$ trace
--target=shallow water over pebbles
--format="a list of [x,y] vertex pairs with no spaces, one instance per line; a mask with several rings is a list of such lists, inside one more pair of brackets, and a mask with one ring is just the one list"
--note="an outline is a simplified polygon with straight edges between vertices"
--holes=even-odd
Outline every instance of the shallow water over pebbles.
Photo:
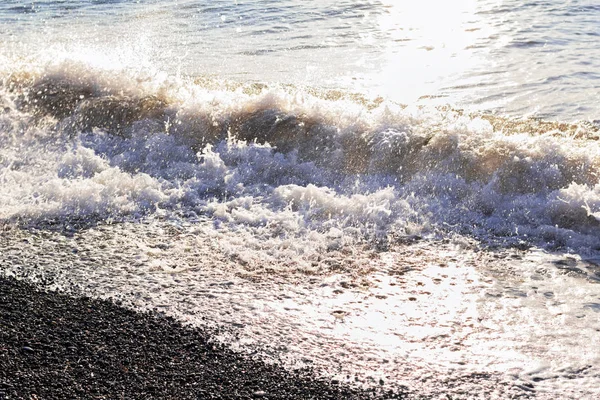
[[[325,253],[320,260],[300,265],[243,262],[219,248],[213,227],[207,221],[181,225],[165,221],[95,226],[79,232],[8,229],[2,239],[4,274],[26,276],[52,287],[69,288],[75,292],[120,299],[137,308],[154,308],[192,324],[216,324],[232,328],[222,339],[240,351],[249,351],[292,367],[308,365],[341,381],[362,385],[406,385],[415,396],[478,395],[488,398],[524,397],[551,398],[559,392],[565,399],[595,396],[598,358],[594,344],[600,328],[596,318],[598,298],[591,296],[596,284],[586,277],[592,264],[539,252],[513,250],[481,251],[469,240],[431,241],[397,244],[386,252],[358,249]],[[563,351],[574,345],[578,351]]]

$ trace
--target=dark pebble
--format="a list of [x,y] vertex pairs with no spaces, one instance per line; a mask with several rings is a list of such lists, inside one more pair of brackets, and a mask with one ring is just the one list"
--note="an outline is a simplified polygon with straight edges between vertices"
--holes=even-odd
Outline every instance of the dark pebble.
[[[406,390],[402,387],[392,396],[370,390],[363,390],[317,378],[310,369],[291,371],[233,351],[211,339],[216,332],[205,329],[185,327],[176,320],[153,313],[140,313],[119,306],[109,301],[85,298],[76,298],[54,292],[43,292],[30,284],[10,278],[0,278],[0,398],[15,399],[93,399],[246,399],[257,398],[280,399],[370,399],[375,398],[398,399],[407,398]],[[8,349],[21,349],[21,352],[12,352]]]

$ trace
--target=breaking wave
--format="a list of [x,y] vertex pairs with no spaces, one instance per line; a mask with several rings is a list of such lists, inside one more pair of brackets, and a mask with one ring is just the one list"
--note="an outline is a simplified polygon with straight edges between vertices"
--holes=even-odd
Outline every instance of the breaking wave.
[[411,108],[379,98],[372,99],[353,93],[287,85],[227,82],[203,77],[191,79],[125,69],[98,68],[83,62],[65,60],[48,65],[20,64],[0,71],[0,218],[4,223],[41,224],[51,221],[98,220],[155,216],[160,218],[211,219],[216,229],[225,229],[249,236],[289,241],[299,237],[332,249],[356,242],[375,242],[379,245],[408,236],[469,235],[489,245],[532,246],[591,254],[600,251],[600,187],[598,177],[600,158],[597,129],[593,125],[508,119],[487,115],[471,115],[449,108]]

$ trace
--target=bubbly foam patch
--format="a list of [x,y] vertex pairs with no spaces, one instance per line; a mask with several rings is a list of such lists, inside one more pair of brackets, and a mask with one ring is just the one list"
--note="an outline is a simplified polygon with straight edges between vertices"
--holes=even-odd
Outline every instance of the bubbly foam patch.
[[101,218],[158,213],[178,216],[209,215],[220,226],[254,234],[260,230],[282,240],[312,234],[329,238],[325,246],[364,240],[384,243],[394,236],[421,235],[469,234],[491,244],[539,246],[594,254],[600,247],[598,180],[598,143],[585,134],[586,126],[528,130],[517,122],[500,124],[495,119],[467,116],[452,110],[406,107],[383,101],[375,105],[344,98],[322,96],[301,88],[286,86],[230,86],[213,81],[210,85],[159,74],[143,75],[140,71],[100,69],[72,60],[41,67],[36,65],[4,73],[2,89],[1,149],[2,181],[0,215],[6,220],[42,221],[51,218]]

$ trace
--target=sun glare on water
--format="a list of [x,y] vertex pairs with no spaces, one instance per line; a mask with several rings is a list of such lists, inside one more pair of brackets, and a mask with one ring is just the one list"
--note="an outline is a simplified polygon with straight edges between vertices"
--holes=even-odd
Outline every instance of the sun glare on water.
[[412,104],[422,98],[430,97],[442,90],[441,83],[450,81],[476,66],[481,61],[476,59],[470,50],[477,42],[479,38],[489,36],[491,28],[485,24],[477,14],[477,2],[473,0],[450,2],[438,0],[427,0],[418,2],[408,1],[384,1],[386,12],[382,14],[379,20],[379,29],[390,37],[387,41],[383,65],[375,85],[378,91],[403,103]]

